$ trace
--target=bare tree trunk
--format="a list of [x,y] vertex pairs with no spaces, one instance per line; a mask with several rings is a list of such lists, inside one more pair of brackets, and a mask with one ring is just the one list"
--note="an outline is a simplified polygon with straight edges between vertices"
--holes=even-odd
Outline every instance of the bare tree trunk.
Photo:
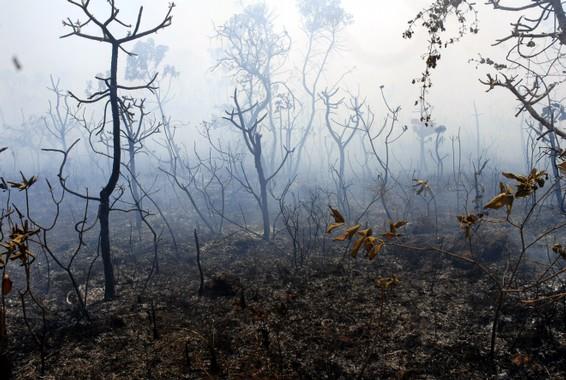
[[100,202],[98,214],[100,225],[100,246],[104,269],[105,289],[105,300],[113,300],[115,293],[114,275],[110,245],[109,221],[110,207],[110,197],[116,186],[120,175],[121,153],[120,118],[118,96],[117,73],[118,63],[119,43],[113,43],[112,46],[110,79],[110,101],[113,123],[112,129],[113,135],[112,171],[107,184],[100,192]]
[[350,212],[348,205],[346,193],[346,182],[344,177],[345,175],[345,147],[341,145],[338,146],[339,152],[339,165],[337,187],[337,192],[338,204],[341,210],[349,217],[351,217]]
[[425,152],[425,139],[420,137],[419,142],[420,152],[420,156],[419,169],[421,173],[419,174],[423,175],[426,170],[427,172],[428,168],[426,163]]
[[[268,189],[267,191],[268,182],[265,176],[264,169],[262,164],[262,160],[261,149],[254,155],[254,159],[256,170],[258,175],[258,179],[260,187],[260,206],[262,214],[263,230],[263,240],[269,241],[270,237],[270,221],[268,201]],[[259,135],[256,137],[258,146],[262,146],[260,141],[261,137]]]
[[[128,143],[129,163],[129,167],[130,175],[133,177],[131,181],[132,196],[133,196],[136,207],[141,210],[142,207],[139,192],[137,177],[135,151],[134,141],[129,140]],[[136,229],[140,238],[141,238],[141,227],[142,219],[140,213],[135,213],[135,218]]]
[[564,202],[564,198],[560,184],[561,177],[560,172],[557,165],[557,160],[558,150],[555,133],[551,132],[550,131],[549,136],[551,146],[550,155],[550,159],[553,172],[553,175],[555,179],[555,195],[558,206],[562,212],[566,212],[566,208]]

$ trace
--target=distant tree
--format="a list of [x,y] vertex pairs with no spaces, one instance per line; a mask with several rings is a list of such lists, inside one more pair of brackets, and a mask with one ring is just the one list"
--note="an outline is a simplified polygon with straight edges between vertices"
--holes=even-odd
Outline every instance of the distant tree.
[[[128,56],[125,75],[125,79],[130,81],[139,80],[152,80],[159,72],[159,77],[155,79],[156,89],[152,92],[160,113],[161,121],[167,136],[172,135],[170,119],[164,110],[164,106],[170,98],[170,93],[172,81],[180,75],[175,66],[170,64],[164,64],[163,62],[170,47],[156,44],[154,40],[150,38],[146,41],[138,41],[133,48],[133,54]],[[167,83],[162,82],[167,81]]]
[[359,128],[363,104],[357,97],[352,96],[347,107],[348,115],[343,122],[337,122],[335,119],[338,110],[344,103],[344,98],[333,100],[339,91],[339,87],[335,89],[324,89],[319,95],[325,107],[325,111],[324,115],[325,125],[338,151],[338,166],[332,165],[332,173],[335,177],[337,201],[338,207],[350,217],[351,215],[347,194],[348,185],[346,181],[345,171],[346,161],[346,149],[358,131],[362,131]]
[[60,148],[66,151],[68,146],[68,141],[71,130],[75,128],[77,124],[74,119],[68,103],[69,96],[60,89],[60,80],[50,76],[51,87],[49,89],[55,97],[55,102],[49,101],[49,108],[47,116],[43,117],[45,128],[49,135],[57,141],[60,146]]
[[414,119],[412,121],[412,127],[413,131],[416,135],[419,143],[419,152],[418,169],[421,175],[428,171],[427,161],[426,156],[426,143],[431,141],[431,137],[434,133],[433,128],[427,128],[427,125],[420,120]]
[[[137,127],[129,130],[130,137],[126,137],[129,145],[128,150],[130,156],[129,173],[131,177],[137,177],[131,182],[132,195],[136,201],[139,197],[139,180],[136,169],[136,153],[141,152],[143,145],[142,141],[158,133],[164,138],[156,139],[157,143],[165,148],[168,156],[168,163],[171,168],[175,165],[176,157],[180,156],[180,149],[175,140],[175,127],[171,121],[171,117],[166,113],[165,106],[171,97],[171,89],[173,80],[178,77],[179,73],[173,65],[163,63],[169,47],[165,45],[159,45],[150,37],[147,41],[137,41],[132,50],[133,54],[128,55],[125,75],[125,79],[129,81],[144,80],[154,82],[152,93],[153,99],[157,106],[159,122],[152,121],[149,125],[146,117],[144,124],[140,118]],[[154,205],[168,229],[176,251],[177,249],[176,237],[168,220],[155,201],[150,199]],[[135,224],[140,225],[140,218],[138,214]],[[144,110],[140,109],[139,115],[144,114]],[[162,162],[162,157],[157,156],[158,160]],[[137,200],[135,204],[142,205]],[[138,105],[142,100],[137,100]],[[141,107],[145,109],[145,105]]]
[[9,152],[12,157],[13,170],[17,171],[22,170],[24,166],[21,161],[28,162],[36,173],[40,173],[44,167],[43,163],[40,159],[40,148],[46,136],[44,133],[37,133],[44,128],[42,117],[29,116],[21,109],[21,122],[17,124],[8,124],[4,121],[2,126],[4,130],[3,141],[9,142],[11,146],[17,146],[19,149],[11,149]]
[[[126,144],[124,148],[128,154],[128,160],[127,165],[130,182],[132,197],[137,208],[141,209],[142,205],[142,200],[140,195],[138,171],[137,170],[137,157],[139,153],[144,151],[146,142],[150,137],[160,132],[161,123],[153,119],[148,119],[149,113],[145,108],[145,99],[140,100],[129,97],[122,97],[122,104],[124,112],[121,113],[123,125],[122,134]],[[136,228],[141,236],[141,214],[136,212]]]
[[297,172],[307,140],[311,133],[317,109],[316,105],[319,100],[318,91],[322,75],[327,67],[331,53],[339,48],[338,34],[348,25],[353,22],[352,16],[343,9],[340,0],[298,0],[297,5],[302,18],[302,28],[307,40],[307,46],[301,69],[301,78],[302,86],[307,95],[308,102],[306,121],[296,146],[296,157],[290,158],[294,164],[293,172]]
[[[364,175],[367,178],[376,177],[377,190],[376,194],[379,198],[389,220],[394,220],[391,210],[392,206],[392,200],[386,195],[390,190],[388,187],[391,178],[398,186],[399,182],[393,175],[390,165],[391,157],[391,148],[392,144],[396,143],[409,128],[404,125],[399,125],[399,115],[401,111],[401,106],[394,107],[390,105],[385,95],[384,86],[380,86],[380,93],[387,112],[382,124],[379,126],[374,125],[375,115],[370,106],[362,107],[357,107],[358,116],[360,127],[365,136],[365,140],[362,146],[365,158],[364,166],[371,167]],[[377,168],[369,164],[369,157],[373,157],[377,163]],[[397,192],[403,192],[403,186],[399,186]]]
[[[151,37],[145,41],[137,41],[132,51],[135,54],[129,55],[128,54],[125,75],[125,80],[151,79],[158,72],[169,48],[164,45],[157,45],[153,39]],[[162,70],[161,78],[163,78],[166,73],[171,70],[175,71],[174,67],[170,65],[165,65]]]
[[[232,169],[231,170],[234,177],[242,186],[256,200],[262,214],[263,232],[262,238],[265,240],[270,240],[270,231],[271,223],[269,207],[268,190],[270,183],[277,175],[281,170],[292,151],[287,149],[283,157],[276,168],[269,172],[264,165],[263,155],[262,134],[259,132],[260,124],[266,117],[266,115],[254,119],[253,124],[249,124],[247,114],[255,112],[256,104],[250,108],[242,108],[239,102],[238,97],[237,90],[235,90],[233,95],[234,107],[231,111],[226,111],[226,116],[223,118],[228,121],[241,133],[242,139],[249,153],[253,158],[255,168],[257,176],[258,183],[255,187],[250,181],[242,162],[238,163],[236,157],[232,153],[224,152],[224,155],[229,157]],[[240,174],[236,174],[238,165]]]
[[270,158],[265,164],[274,170],[277,146],[280,142],[273,118],[274,112],[273,106],[274,78],[286,60],[291,46],[291,39],[286,31],[276,31],[272,17],[266,3],[257,3],[245,7],[242,12],[234,15],[222,25],[216,28],[216,37],[222,46],[215,68],[221,67],[229,73],[235,80],[245,97],[243,108],[248,108],[254,105],[253,109],[246,116],[245,125],[255,125],[259,115],[267,114],[267,124],[271,139],[271,149],[266,153],[264,143],[264,157]]

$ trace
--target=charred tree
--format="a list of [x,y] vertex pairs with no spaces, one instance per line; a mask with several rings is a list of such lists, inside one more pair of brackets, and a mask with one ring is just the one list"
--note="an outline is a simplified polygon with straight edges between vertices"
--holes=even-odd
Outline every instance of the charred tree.
[[[104,118],[106,122],[108,106],[110,106],[112,123],[112,168],[107,182],[101,190],[98,198],[99,204],[98,216],[100,225],[100,247],[104,270],[105,286],[105,300],[112,300],[115,295],[114,273],[111,255],[109,218],[111,209],[111,197],[119,181],[122,154],[120,114],[125,111],[122,109],[118,90],[136,90],[147,89],[151,91],[156,88],[152,86],[153,80],[144,85],[128,87],[118,84],[118,63],[120,50],[129,54],[123,45],[159,31],[171,25],[174,3],[170,3],[166,14],[161,23],[150,29],[141,31],[140,26],[144,7],[140,7],[133,31],[131,26],[121,21],[118,17],[119,11],[114,0],[109,0],[110,14],[104,21],[93,14],[90,8],[90,0],[84,0],[78,1],[66,0],[71,4],[79,8],[86,17],[86,21],[72,21],[69,17],[62,23],[72,30],[61,38],[76,36],[90,40],[109,44],[111,48],[110,70],[108,78],[96,77],[103,82],[106,88],[92,94],[86,99],[80,99],[72,93],[69,94],[80,103],[79,104],[105,102],[104,111]],[[128,32],[125,37],[118,38],[110,28],[115,25],[120,25],[127,28]],[[101,33],[99,34],[91,34],[85,29],[91,25]],[[102,122],[102,129],[106,123]]]
[[229,112],[227,111],[224,119],[228,121],[241,132],[244,141],[247,148],[253,159],[258,181],[259,189],[258,192],[250,182],[242,165],[243,179],[236,177],[239,183],[256,199],[261,211],[263,227],[263,240],[270,240],[270,227],[271,223],[269,210],[268,185],[277,175],[283,167],[292,150],[287,149],[284,156],[276,169],[270,175],[266,170],[264,163],[262,140],[262,135],[259,131],[259,125],[265,119],[267,115],[257,118],[253,117],[251,122],[246,120],[246,114],[255,111],[254,109],[257,105],[244,109],[240,106],[238,99],[237,90],[235,90],[233,97],[235,108]]
[[305,148],[306,142],[312,131],[317,110],[318,90],[322,75],[328,65],[331,53],[339,49],[338,33],[346,26],[352,23],[352,16],[342,8],[341,1],[329,0],[298,0],[298,7],[302,17],[302,27],[307,39],[306,53],[302,63],[301,72],[301,80],[302,86],[307,95],[307,111],[306,122],[302,133],[296,146],[297,152],[295,158],[291,158],[293,168],[291,173],[296,174]]
[[332,138],[338,150],[339,159],[338,162],[338,168],[333,167],[333,171],[336,176],[336,187],[337,203],[340,209],[350,216],[350,209],[347,194],[347,190],[348,186],[346,182],[345,172],[346,160],[346,149],[359,129],[360,119],[360,110],[363,105],[357,97],[352,97],[348,109],[350,114],[343,123],[338,122],[333,119],[337,110],[344,102],[343,98],[336,101],[331,100],[337,95],[339,88],[332,90],[326,89],[319,95],[323,102],[325,107],[325,125]]
[[283,146],[273,118],[274,114],[273,100],[276,83],[276,77],[287,57],[291,46],[291,39],[287,31],[277,31],[274,26],[272,16],[267,6],[261,2],[245,7],[241,13],[233,15],[226,23],[216,29],[216,37],[222,45],[222,54],[218,59],[215,68],[221,67],[232,76],[245,96],[246,101],[242,104],[250,109],[249,118],[252,126],[261,114],[265,114],[269,135],[270,149],[265,149],[267,137],[263,142],[265,161],[264,165],[271,170],[275,170],[276,166],[278,146]]

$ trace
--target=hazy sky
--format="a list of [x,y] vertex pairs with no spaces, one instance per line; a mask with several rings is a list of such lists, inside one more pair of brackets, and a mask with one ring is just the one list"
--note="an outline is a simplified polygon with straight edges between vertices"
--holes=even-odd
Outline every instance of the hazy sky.
[[[74,20],[81,14],[65,0],[0,0],[2,11],[0,15],[0,47],[3,57],[0,61],[0,108],[7,122],[16,124],[22,109],[27,115],[45,112],[47,108],[49,74],[60,77],[64,88],[82,94],[88,81],[96,74],[108,70],[109,47],[103,44],[74,37],[63,39],[58,38],[65,32],[61,22],[66,16]],[[356,69],[343,80],[343,87],[368,97],[369,102],[379,108],[378,86],[383,84],[393,104],[402,104],[405,123],[417,116],[412,104],[418,96],[418,89],[409,82],[423,70],[423,63],[420,56],[424,49],[422,36],[406,41],[401,36],[408,19],[431,0],[343,0],[343,7],[353,15],[354,22],[341,36],[343,50],[333,57],[333,63],[324,80],[332,84],[345,70]],[[229,0],[177,0],[172,27],[153,36],[157,43],[168,45],[170,49],[165,61],[174,64],[181,75],[174,88],[175,98],[170,107],[175,118],[193,123],[209,118],[228,98],[231,86],[219,86],[226,78],[222,71],[211,72],[212,60],[210,51],[219,45],[213,38],[215,25],[221,24],[248,2]],[[490,48],[490,43],[507,32],[511,19],[504,13],[496,13],[484,7],[480,15],[480,35],[466,37],[462,42],[446,51],[434,76],[434,88],[431,98],[435,104],[435,116],[438,122],[445,124],[454,132],[461,126],[465,135],[473,136],[473,101],[477,103],[482,116],[482,129],[497,138],[518,138],[519,121],[511,116],[515,101],[503,90],[485,95],[485,88],[476,80],[483,75],[468,60],[479,53],[501,55],[501,48]],[[288,30],[294,42],[288,73],[282,73],[282,77],[293,74],[292,66],[301,60],[304,49],[305,40],[299,29],[300,23],[294,1],[268,0],[279,28]],[[145,6],[143,26],[151,26],[160,21],[169,2],[165,0],[117,0],[123,19],[134,21],[139,4]],[[94,11],[106,13],[106,0],[92,0]],[[12,63],[12,56],[17,56],[24,68],[17,72]]]

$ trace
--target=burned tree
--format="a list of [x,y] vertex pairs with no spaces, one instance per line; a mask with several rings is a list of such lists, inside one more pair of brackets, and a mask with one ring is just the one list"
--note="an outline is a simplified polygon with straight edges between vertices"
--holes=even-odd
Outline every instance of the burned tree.
[[[159,70],[161,76],[155,82],[158,88],[153,93],[153,101],[157,107],[159,121],[159,131],[163,137],[156,142],[167,151],[165,158],[157,157],[161,164],[165,164],[166,168],[160,168],[168,177],[173,187],[179,189],[188,199],[191,205],[201,220],[212,234],[217,234],[222,231],[223,219],[216,216],[214,211],[215,207],[211,188],[218,184],[221,200],[220,213],[222,214],[224,200],[224,184],[219,175],[217,166],[212,158],[202,159],[196,150],[194,159],[190,158],[188,153],[176,134],[178,128],[167,114],[165,108],[168,101],[172,99],[171,90],[172,81],[180,75],[172,64],[162,64],[169,47],[157,44],[152,38],[146,41],[140,41],[136,43],[133,50],[135,55],[128,56],[125,78],[129,80],[151,80]],[[162,219],[168,224],[164,214],[160,212]],[[199,194],[203,200],[204,206],[199,201]]]
[[[384,210],[390,221],[394,219],[391,212],[387,195],[390,178],[399,184],[392,174],[390,166],[391,156],[391,145],[398,141],[407,130],[407,126],[397,127],[399,120],[399,115],[401,110],[401,106],[392,107],[387,100],[382,85],[380,89],[381,96],[387,111],[386,116],[381,126],[374,130],[375,115],[370,106],[356,108],[357,116],[360,122],[360,126],[365,136],[365,140],[370,148],[366,150],[365,144],[363,145],[366,161],[371,155],[378,162],[377,173],[377,183],[378,189],[377,193],[380,199]],[[379,145],[382,145],[383,152],[380,152]],[[363,165],[368,167],[368,161]],[[374,170],[370,170],[368,174],[370,175]],[[401,190],[404,188],[399,186]]]
[[156,89],[152,91],[154,100],[157,106],[159,113],[160,122],[164,140],[161,144],[167,149],[169,163],[171,167],[175,158],[180,155],[180,151],[179,147],[175,142],[175,128],[165,110],[165,106],[171,98],[170,92],[173,79],[177,78],[179,74],[173,65],[162,63],[169,48],[164,45],[157,45],[153,39],[149,39],[146,41],[138,41],[135,45],[133,49],[134,54],[128,56],[125,76],[125,80],[132,81],[139,80],[148,81],[152,80],[159,71],[159,78],[156,78],[154,82]]
[[444,141],[444,137],[443,135],[447,129],[444,125],[440,125],[434,128],[435,137],[434,140],[434,152],[435,153],[431,152],[431,156],[437,170],[436,175],[438,180],[441,180],[444,172],[444,161],[448,156],[447,154],[443,155],[440,152],[440,148]]
[[325,125],[337,148],[339,156],[338,167],[332,166],[332,171],[335,176],[337,203],[340,209],[350,216],[350,208],[347,195],[347,185],[345,176],[346,154],[346,149],[359,129],[360,119],[360,110],[363,105],[357,97],[352,97],[350,103],[347,107],[350,114],[343,122],[338,122],[333,119],[337,110],[344,102],[344,98],[334,101],[333,98],[338,94],[339,88],[332,90],[326,89],[319,95],[323,102],[325,107]]
[[297,4],[302,17],[302,27],[307,39],[307,47],[301,70],[301,78],[302,86],[307,95],[308,103],[307,115],[304,128],[297,144],[296,158],[292,159],[294,161],[293,170],[296,174],[308,138],[314,125],[319,88],[321,77],[327,66],[331,53],[339,49],[338,33],[346,26],[352,22],[352,16],[341,7],[341,0],[299,0]]
[[412,119],[412,127],[413,131],[416,135],[419,145],[419,156],[418,169],[421,174],[428,172],[428,169],[426,155],[426,144],[431,141],[434,132],[433,128],[428,128],[424,123],[416,119]]
[[262,135],[259,128],[260,124],[267,116],[266,114],[259,118],[254,118],[249,121],[247,114],[256,112],[257,105],[253,105],[249,108],[242,108],[238,100],[237,90],[234,90],[233,100],[235,108],[231,112],[226,111],[227,116],[223,118],[229,121],[232,125],[240,131],[246,147],[249,152],[253,157],[259,188],[259,192],[251,183],[242,164],[240,165],[242,176],[241,178],[234,173],[234,177],[243,187],[248,192],[253,195],[261,210],[263,227],[263,240],[270,240],[270,227],[271,223],[269,210],[268,187],[269,183],[274,179],[283,167],[292,150],[287,149],[277,168],[273,170],[270,175],[266,170],[262,141]]
[[223,25],[216,29],[216,36],[222,45],[222,51],[215,67],[223,67],[235,80],[238,87],[242,89],[246,100],[243,107],[250,107],[248,125],[254,125],[257,121],[260,114],[266,114],[271,140],[271,149],[268,153],[268,161],[264,163],[271,169],[275,169],[277,147],[280,143],[273,117],[274,112],[273,107],[274,78],[286,59],[291,45],[291,39],[287,32],[275,30],[272,17],[266,5],[262,3],[248,6],[240,13],[233,16]]
[[[72,30],[61,38],[75,36],[90,40],[109,44],[111,48],[110,72],[108,77],[96,77],[105,84],[105,89],[95,92],[86,99],[80,99],[72,93],[69,94],[80,104],[88,104],[104,102],[104,120],[101,127],[106,128],[108,106],[110,106],[112,125],[112,169],[107,182],[100,192],[99,197],[81,196],[99,202],[100,246],[104,269],[105,285],[105,300],[112,300],[115,294],[114,276],[111,255],[109,217],[111,209],[111,203],[110,199],[117,185],[120,175],[122,150],[121,133],[121,115],[124,110],[119,97],[119,90],[139,90],[143,89],[154,90],[153,79],[147,83],[139,86],[123,86],[118,83],[118,61],[120,51],[128,53],[123,45],[154,33],[171,25],[172,18],[171,13],[175,3],[170,3],[166,14],[161,23],[151,29],[140,30],[143,11],[143,7],[140,7],[134,28],[118,19],[119,10],[114,0],[109,0],[110,15],[104,20],[93,14],[90,8],[90,0],[84,0],[78,1],[66,0],[71,4],[79,8],[86,17],[86,21],[72,21],[69,17],[63,22],[65,26]],[[111,30],[111,26],[122,26],[128,29],[126,36],[122,37],[115,36],[115,31]],[[85,31],[91,26],[99,31],[98,35]],[[65,179],[61,178],[62,185],[65,186]]]
[[[123,110],[121,114],[124,127],[122,130],[123,137],[126,141],[125,149],[128,153],[128,161],[127,165],[130,178],[132,196],[135,204],[136,208],[141,209],[141,202],[138,173],[136,160],[137,156],[145,147],[146,140],[160,131],[161,124],[155,120],[146,120],[149,113],[145,111],[145,99],[140,100],[129,97],[122,97],[121,102]],[[141,215],[137,212],[136,221],[136,228],[141,236]]]
[[49,108],[48,115],[43,118],[46,131],[57,141],[61,148],[65,151],[67,150],[69,134],[76,125],[68,102],[69,96],[62,91],[60,87],[60,79],[55,80],[53,76],[50,77],[51,87],[48,88],[55,96],[55,102],[53,103],[49,100]]

